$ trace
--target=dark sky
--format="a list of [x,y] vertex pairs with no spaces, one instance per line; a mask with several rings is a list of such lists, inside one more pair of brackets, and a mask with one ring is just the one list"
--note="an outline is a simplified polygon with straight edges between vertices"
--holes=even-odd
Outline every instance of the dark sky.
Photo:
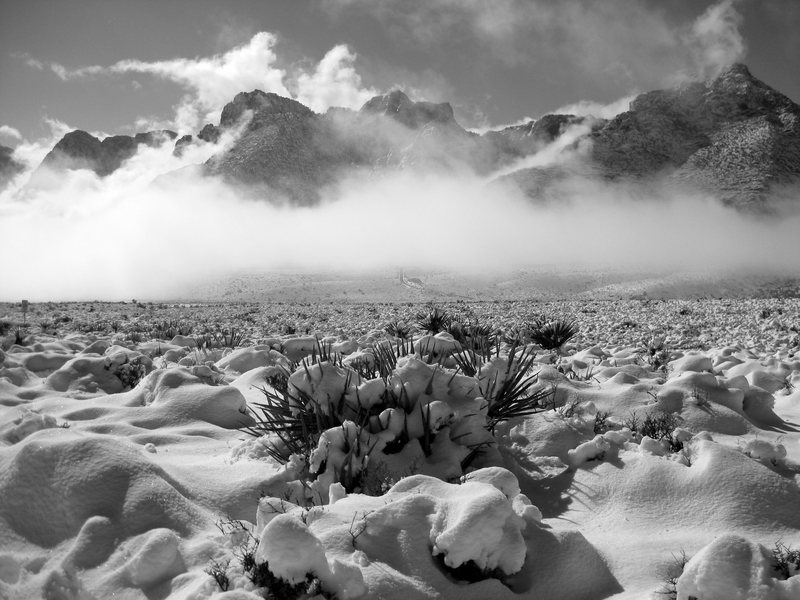
[[491,0],[228,0],[0,0],[0,143],[14,145],[15,131],[28,140],[44,136],[55,121],[96,132],[119,133],[160,125],[188,130],[218,115],[219,107],[239,91],[256,88],[295,96],[319,111],[337,103],[356,107],[372,94],[400,86],[417,98],[452,102],[461,123],[472,127],[497,125],[537,116],[584,99],[605,105],[639,91],[668,86],[695,75],[710,77],[731,60],[744,60],[754,75],[797,101],[800,97],[800,0]]

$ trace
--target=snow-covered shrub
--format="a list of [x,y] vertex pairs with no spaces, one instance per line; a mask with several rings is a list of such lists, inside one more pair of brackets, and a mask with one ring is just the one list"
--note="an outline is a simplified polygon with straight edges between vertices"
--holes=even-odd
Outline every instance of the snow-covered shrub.
[[108,360],[106,368],[111,371],[122,383],[125,388],[133,389],[152,369],[152,364],[142,356],[130,358],[125,355],[124,362],[117,362],[112,358]]
[[[217,526],[221,533],[229,538],[234,547],[232,553],[233,559],[220,560],[212,559],[204,571],[213,578],[222,592],[228,591],[244,578],[248,580],[264,598],[270,598],[291,600],[303,598],[334,598],[332,593],[324,589],[320,580],[312,571],[319,570],[320,565],[308,561],[308,556],[297,556],[306,548],[296,534],[288,541],[279,535],[273,536],[276,543],[283,546],[284,550],[271,565],[261,547],[261,540],[251,532],[248,525],[241,521],[230,519],[223,519],[217,522]],[[328,564],[324,563],[323,570],[329,574]],[[289,522],[292,526],[297,519],[293,517]],[[318,539],[315,545],[319,545]],[[324,549],[322,555],[324,560]]]
[[472,377],[425,361],[418,342],[416,354],[397,355],[412,351],[413,344],[375,343],[370,349],[347,357],[347,364],[322,350],[321,357],[327,359],[310,364],[305,360],[280,388],[264,387],[265,402],[255,405],[256,425],[247,430],[255,436],[268,435],[267,452],[284,465],[291,463],[297,477],[308,484],[304,492],[312,502],[326,502],[331,484],[342,484],[347,492],[371,490],[376,491],[387,486],[375,482],[374,473],[381,469],[383,482],[395,482],[408,472],[408,464],[418,464],[421,471],[447,479],[460,477],[466,467],[493,446],[492,432],[498,423],[545,410],[549,405],[551,391],[536,385],[539,381],[533,371],[534,351],[512,348],[508,356],[497,356],[482,366]]
[[675,434],[678,423],[677,417],[671,413],[656,411],[647,413],[644,418],[640,418],[636,413],[632,413],[623,424],[642,439],[648,438],[662,443],[668,451],[673,453],[678,452],[683,448],[683,439]]
[[773,559],[775,564],[774,567],[781,579],[786,579],[800,574],[800,549],[794,549],[790,546],[788,546],[779,540],[775,544],[772,550]]
[[669,600],[677,600],[677,583],[685,568],[690,559],[683,548],[678,555],[673,553],[671,563],[666,566],[662,574],[663,583],[659,593]]

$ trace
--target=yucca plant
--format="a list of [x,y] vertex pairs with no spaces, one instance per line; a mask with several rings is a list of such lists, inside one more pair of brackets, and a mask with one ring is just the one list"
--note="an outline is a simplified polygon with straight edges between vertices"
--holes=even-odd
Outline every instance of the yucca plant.
[[433,307],[426,312],[424,311],[419,312],[416,317],[416,326],[422,331],[427,333],[436,334],[445,331],[452,322],[452,317],[444,310],[437,307]]
[[244,332],[233,327],[229,328],[222,328],[218,329],[212,333],[213,338],[218,346],[225,348],[236,348],[241,344],[244,339]]
[[403,340],[410,340],[412,337],[412,327],[405,323],[405,322],[398,319],[394,319],[385,325],[384,331],[394,338],[399,338]]
[[483,363],[480,355],[471,349],[462,349],[461,351],[455,352],[451,355],[455,361],[458,369],[465,375],[469,377],[473,377],[477,375]]
[[487,427],[492,433],[499,423],[519,417],[532,415],[545,410],[552,404],[553,391],[547,389],[533,390],[534,386],[538,383],[538,372],[529,375],[536,357],[534,352],[529,349],[524,349],[517,355],[517,347],[512,347],[509,354],[506,370],[501,377],[499,372],[495,372],[485,389],[484,394],[488,405],[487,414]]
[[[255,409],[249,409],[255,421],[255,425],[243,427],[243,431],[255,437],[260,437],[266,434],[275,434],[283,444],[282,448],[271,442],[266,451],[281,464],[285,464],[293,453],[308,457],[316,446],[322,433],[329,429],[340,426],[348,419],[361,427],[365,426],[372,415],[384,407],[364,408],[358,398],[358,390],[355,388],[356,400],[355,407],[346,401],[345,395],[352,389],[351,382],[352,373],[348,372],[340,397],[323,406],[311,395],[303,390],[285,385],[279,385],[272,389],[266,386],[259,388],[266,398],[264,403],[254,403]],[[311,379],[308,363],[304,361],[301,366],[306,369],[307,377]]]
[[530,331],[530,336],[533,342],[539,344],[543,349],[560,351],[564,344],[574,337],[579,331],[578,325],[574,322],[566,319],[560,319],[549,321],[543,318],[535,320],[529,327]]

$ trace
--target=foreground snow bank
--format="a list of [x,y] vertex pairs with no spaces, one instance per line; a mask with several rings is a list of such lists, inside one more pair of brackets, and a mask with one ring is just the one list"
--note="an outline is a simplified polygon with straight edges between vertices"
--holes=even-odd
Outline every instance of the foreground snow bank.
[[465,566],[482,574],[482,578],[501,577],[519,572],[525,563],[528,548],[525,538],[529,526],[537,528],[542,515],[520,491],[516,477],[503,468],[488,468],[472,472],[461,484],[449,483],[423,474],[408,477],[395,484],[382,498],[357,494],[343,495],[332,492],[331,497],[338,500],[326,507],[315,507],[307,510],[277,498],[265,497],[259,503],[256,530],[259,536],[257,560],[267,562],[274,575],[292,583],[302,581],[308,572],[321,580],[324,588],[342,598],[360,597],[369,591],[369,582],[376,579],[375,567],[382,572],[391,567],[400,570],[399,577],[418,576],[422,574],[403,570],[409,564],[394,564],[386,550],[388,544],[400,546],[402,554],[428,563],[421,568],[429,575]]
[[785,580],[777,579],[774,559],[767,549],[742,537],[734,535],[725,535],[705,547],[687,563],[677,583],[677,600],[690,600],[694,598],[705,600],[795,600],[800,597],[800,577],[791,577]]

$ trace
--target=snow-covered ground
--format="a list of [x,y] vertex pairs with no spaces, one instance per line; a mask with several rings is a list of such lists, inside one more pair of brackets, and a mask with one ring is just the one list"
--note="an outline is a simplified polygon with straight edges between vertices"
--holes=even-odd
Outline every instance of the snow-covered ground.
[[[783,573],[776,565],[772,548],[800,548],[800,304],[797,300],[483,306],[502,325],[545,308],[573,314],[582,332],[558,354],[530,343],[526,362],[506,344],[472,376],[457,369],[450,352],[461,347],[447,334],[415,336],[415,352],[399,358],[390,373],[370,378],[361,366],[376,358],[375,345],[390,337],[373,324],[404,313],[397,305],[330,307],[328,320],[318,320],[325,307],[308,308],[305,319],[324,340],[336,364],[319,360],[315,339],[300,332],[290,336],[255,310],[229,309],[227,316],[243,328],[239,348],[197,347],[197,333],[151,340],[160,312],[135,305],[92,308],[106,332],[75,325],[84,307],[39,305],[38,317],[64,321],[31,327],[18,345],[11,330],[0,351],[0,598],[98,599],[105,598],[258,598],[266,585],[290,598],[300,590],[336,598],[454,598],[621,599],[666,598],[676,579],[675,597],[707,599],[800,599],[800,577],[790,552]],[[254,423],[250,410],[267,398],[258,386],[274,385],[282,367],[294,371],[286,385],[317,408],[340,400],[345,410],[376,409],[370,420],[328,428],[304,463],[295,456],[284,465],[269,456],[281,443],[274,437],[255,438],[240,429]],[[547,399],[536,414],[488,425],[499,382],[510,379],[520,364],[532,369],[519,376]],[[199,325],[205,307],[172,307]],[[643,345],[664,339],[664,351],[651,356]],[[366,315],[362,323],[344,323],[354,309]],[[132,315],[120,324],[109,314],[123,309]],[[396,405],[383,408],[391,391]]]

